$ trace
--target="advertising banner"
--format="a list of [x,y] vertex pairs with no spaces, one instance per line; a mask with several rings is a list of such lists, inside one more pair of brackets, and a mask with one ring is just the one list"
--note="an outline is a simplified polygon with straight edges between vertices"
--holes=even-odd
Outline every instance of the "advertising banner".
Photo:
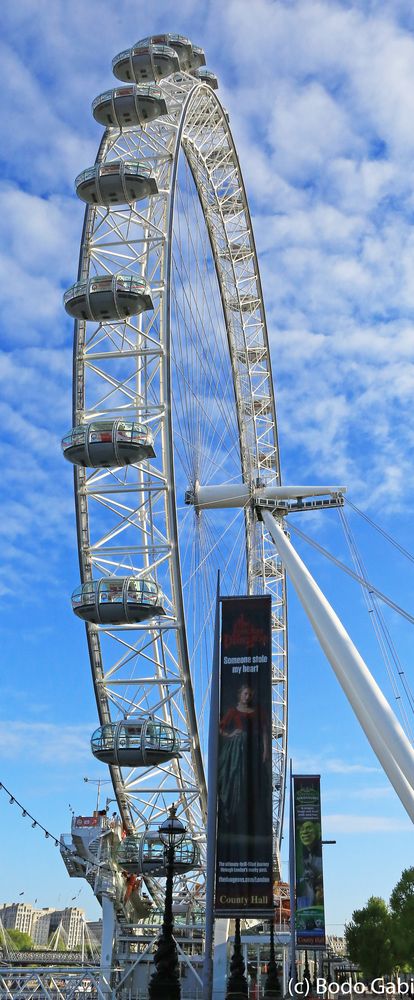
[[272,910],[273,900],[272,867],[272,806],[271,705],[271,597],[266,597],[221,598],[220,698],[219,703],[219,742],[217,772],[217,833],[215,910],[218,915],[267,914]]
[[307,776],[293,776],[294,790],[295,861],[296,883],[296,946],[311,947],[325,946],[325,925],[323,879],[321,825],[320,776]]

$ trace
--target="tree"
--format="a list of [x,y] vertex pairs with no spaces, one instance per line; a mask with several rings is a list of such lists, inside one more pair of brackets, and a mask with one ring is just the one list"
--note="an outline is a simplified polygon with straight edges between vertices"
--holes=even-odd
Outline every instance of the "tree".
[[8,929],[7,934],[10,939],[16,947],[17,951],[29,951],[33,950],[33,943],[30,935],[26,933],[16,929]]
[[407,971],[414,969],[414,866],[403,871],[400,879],[393,891],[390,898],[390,906],[393,919],[393,929],[394,943],[397,960],[400,966],[407,967]]
[[365,907],[353,912],[351,922],[345,926],[345,935],[349,957],[361,970],[365,979],[371,980],[377,977],[390,975],[394,967],[396,958],[395,951],[392,917],[385,901],[379,897],[370,897]]

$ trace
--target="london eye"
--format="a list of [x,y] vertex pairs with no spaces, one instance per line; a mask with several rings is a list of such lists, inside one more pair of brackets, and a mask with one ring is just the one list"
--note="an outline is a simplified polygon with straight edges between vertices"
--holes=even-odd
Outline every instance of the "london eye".
[[[264,304],[248,202],[228,116],[217,95],[217,78],[205,68],[204,51],[182,36],[170,34],[143,39],[113,59],[116,86],[93,100],[93,116],[104,129],[95,161],[76,178],[76,193],[86,205],[77,279],[65,294],[65,309],[75,319],[72,428],[63,440],[64,457],[73,463],[80,573],[72,598],[74,613],[85,622],[99,725],[92,738],[92,753],[109,767],[123,829],[119,868],[140,873],[146,893],[138,901],[134,919],[148,920],[148,908],[162,899],[162,867],[156,830],[173,802],[188,831],[186,851],[174,888],[189,925],[204,927],[208,724],[218,570],[222,595],[266,594],[272,597],[272,733],[274,860],[278,874],[286,775],[287,670],[285,575],[270,535],[248,498],[255,492],[280,488],[280,469],[274,395]],[[118,901],[118,918],[127,914],[115,886],[103,882],[102,869],[94,891]]]

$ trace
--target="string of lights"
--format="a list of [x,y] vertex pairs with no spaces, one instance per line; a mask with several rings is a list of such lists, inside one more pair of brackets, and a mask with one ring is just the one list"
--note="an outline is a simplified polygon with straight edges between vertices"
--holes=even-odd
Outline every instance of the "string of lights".
[[9,797],[9,805],[15,805],[22,810],[22,818],[27,818],[32,821],[32,828],[38,828],[43,831],[46,839],[50,839],[54,844],[54,846],[59,847],[59,840],[38,821],[17,799],[6,787],[3,783],[0,782],[0,791],[4,791]]

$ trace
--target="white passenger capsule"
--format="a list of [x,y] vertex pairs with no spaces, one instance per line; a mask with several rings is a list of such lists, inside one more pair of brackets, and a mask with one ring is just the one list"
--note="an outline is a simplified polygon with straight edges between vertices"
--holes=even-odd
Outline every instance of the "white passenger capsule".
[[150,577],[107,577],[102,579],[87,581],[80,585],[72,594],[72,608],[76,615],[86,621],[97,625],[102,624],[135,624],[148,619],[165,614],[162,604],[162,597],[160,589],[154,580]]
[[[204,51],[201,47],[193,45],[192,48],[192,55],[190,60],[190,64],[189,68],[194,71],[203,71],[202,68],[205,67],[205,55]],[[208,77],[212,77],[215,75],[206,70],[204,71]],[[205,81],[210,83],[210,78]]]
[[98,163],[82,171],[75,180],[75,186],[78,197],[89,204],[96,204],[106,206],[121,204],[130,204],[157,193],[158,189],[156,181],[152,174],[152,169],[148,164],[132,161],[115,160],[110,162]]
[[133,48],[150,45],[154,46],[163,45],[172,48],[177,54],[179,60],[180,68],[183,72],[193,71],[200,67],[205,65],[205,54],[203,49],[198,46],[193,45],[187,37],[174,33],[167,33],[150,36],[137,42]]
[[92,104],[92,110],[95,120],[105,127],[114,127],[125,128],[143,125],[167,113],[167,104],[160,88],[152,84],[143,88],[133,84],[127,87],[119,87],[105,92],[97,96]]
[[204,83],[208,84],[212,89],[217,90],[219,85],[218,83],[218,79],[215,73],[209,70],[204,67],[198,69],[194,72],[194,76]]
[[174,758],[179,758],[180,740],[173,726],[149,716],[145,717],[132,716],[117,723],[107,723],[96,730],[93,734],[91,740],[91,747],[93,755],[107,765],[126,766],[134,767],[159,764]]
[[[118,848],[116,856],[117,863],[122,870],[136,874],[165,876],[167,872],[165,846],[160,837],[158,831],[148,831],[143,834],[131,834],[124,838]],[[200,866],[200,852],[198,843],[187,835],[181,842],[174,847],[174,874],[184,874],[195,869]]]
[[123,51],[114,57],[112,64],[113,73],[117,79],[139,83],[143,83],[147,81],[158,81],[170,76],[180,69],[179,57],[175,49],[168,45],[154,44],[149,40],[143,40],[127,50]]
[[122,274],[113,275],[99,275],[77,282],[68,289],[64,296],[64,306],[67,312],[74,318],[99,322],[122,320],[127,317],[151,309],[153,305],[149,288],[144,278]]
[[148,426],[118,418],[114,420],[108,419],[101,419],[76,426],[62,439],[62,446],[64,457],[73,464],[84,467],[95,468],[117,468],[125,465],[136,464],[144,460],[155,456],[153,445],[153,436]]

